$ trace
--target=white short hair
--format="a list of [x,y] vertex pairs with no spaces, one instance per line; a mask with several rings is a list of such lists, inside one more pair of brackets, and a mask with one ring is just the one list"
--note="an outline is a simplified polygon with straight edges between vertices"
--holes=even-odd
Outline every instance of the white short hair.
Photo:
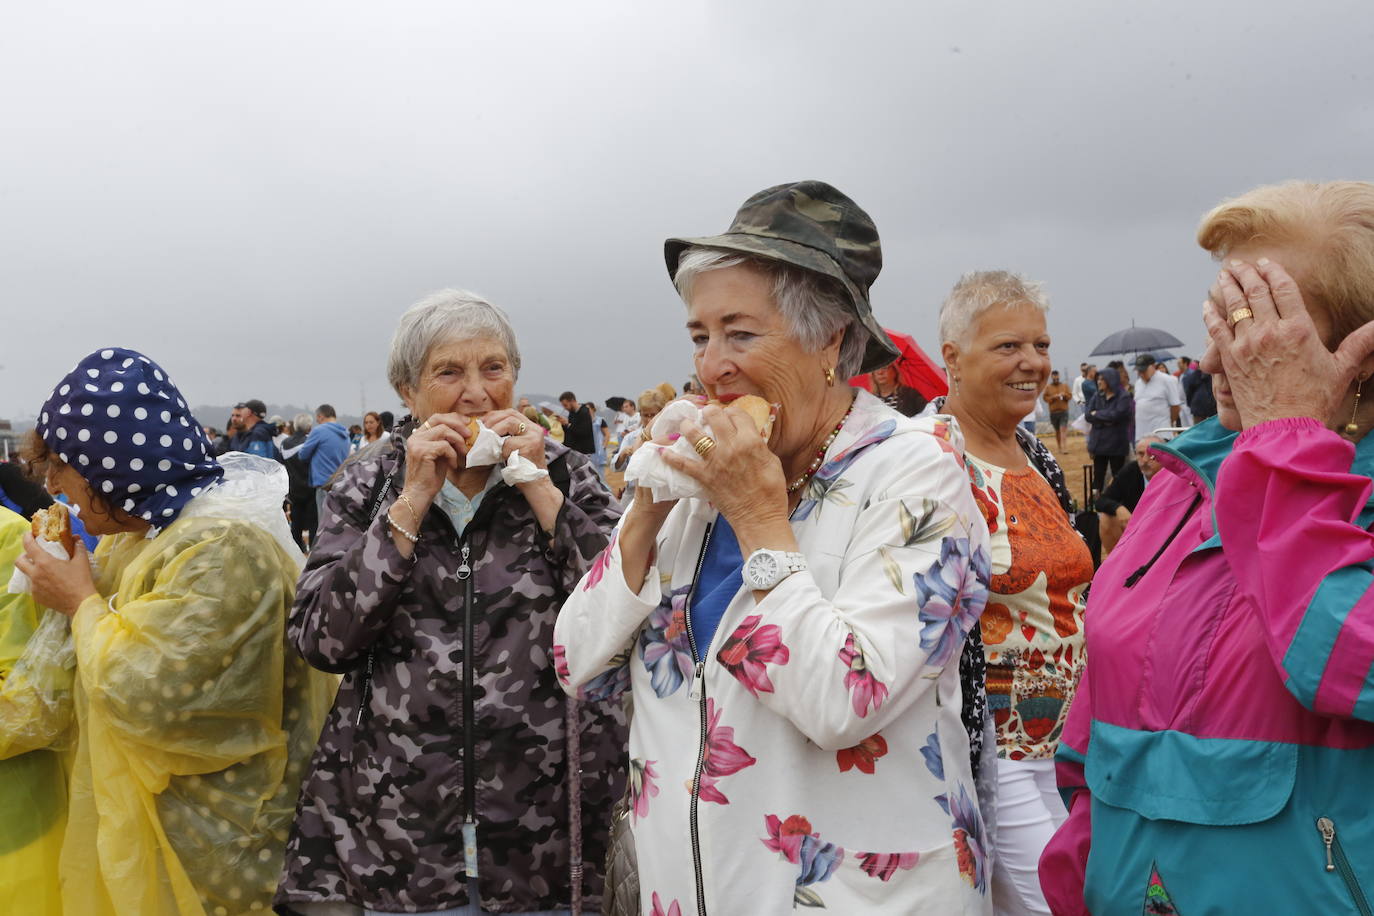
[[293,428],[297,434],[305,433],[309,433],[312,429],[314,425],[314,419],[311,414],[302,412],[295,415],[292,422]]
[[994,306],[1010,307],[1020,304],[1030,304],[1047,314],[1049,303],[1041,285],[1027,280],[1018,274],[1002,270],[966,272],[954,286],[941,307],[938,322],[938,327],[941,343],[965,344],[972,329],[983,313]]
[[406,397],[404,389],[415,390],[429,353],[436,344],[451,339],[491,338],[501,343],[507,352],[514,374],[518,376],[521,362],[516,338],[508,317],[503,310],[474,293],[459,289],[444,289],[428,295],[412,306],[403,314],[392,341],[387,364],[388,380],[399,396]]
[[782,314],[791,336],[806,350],[816,353],[826,346],[835,332],[842,330],[844,334],[835,370],[840,379],[848,379],[860,371],[870,334],[854,313],[847,294],[837,282],[811,271],[788,264],[717,249],[691,246],[681,254],[673,281],[684,303],[690,301],[692,285],[701,273],[738,266],[748,266],[768,273],[773,281],[772,300]]

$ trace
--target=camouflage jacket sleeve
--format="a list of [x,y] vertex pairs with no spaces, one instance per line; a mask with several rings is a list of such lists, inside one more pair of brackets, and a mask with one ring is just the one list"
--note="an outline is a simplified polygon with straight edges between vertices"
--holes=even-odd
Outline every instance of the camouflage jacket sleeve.
[[356,463],[333,488],[325,501],[315,542],[300,580],[288,630],[290,638],[303,657],[315,668],[336,673],[348,671],[389,623],[418,552],[410,558],[403,557],[391,537],[386,522],[387,505],[395,499],[390,494],[375,519],[369,521],[365,505],[378,468],[377,462],[364,461]]
[[570,476],[567,495],[557,517],[552,535],[545,542],[546,558],[558,577],[561,592],[566,595],[571,593],[597,555],[603,550],[620,517],[620,511],[593,466],[579,455],[569,451],[566,458]]

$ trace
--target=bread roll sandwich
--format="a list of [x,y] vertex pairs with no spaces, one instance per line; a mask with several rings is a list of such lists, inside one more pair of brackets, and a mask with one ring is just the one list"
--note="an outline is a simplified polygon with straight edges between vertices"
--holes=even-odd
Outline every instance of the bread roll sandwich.
[[761,437],[766,441],[770,438],[776,414],[772,405],[761,397],[750,395],[746,395],[734,399],[726,403],[714,400],[707,403],[722,407],[734,407],[743,410],[753,422]]
[[76,545],[70,522],[70,513],[68,507],[62,503],[56,502],[49,507],[35,512],[31,520],[31,530],[35,539],[61,544],[68,557],[74,556]]
[[465,435],[465,448],[472,449],[479,431],[478,420],[475,418],[469,418]]

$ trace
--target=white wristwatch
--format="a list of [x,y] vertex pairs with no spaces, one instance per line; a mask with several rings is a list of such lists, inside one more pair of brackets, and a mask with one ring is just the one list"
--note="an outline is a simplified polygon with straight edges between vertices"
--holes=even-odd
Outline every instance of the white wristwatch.
[[742,573],[743,580],[751,589],[763,591],[770,590],[791,574],[807,569],[806,559],[803,554],[765,549],[759,549],[751,553],[745,562]]

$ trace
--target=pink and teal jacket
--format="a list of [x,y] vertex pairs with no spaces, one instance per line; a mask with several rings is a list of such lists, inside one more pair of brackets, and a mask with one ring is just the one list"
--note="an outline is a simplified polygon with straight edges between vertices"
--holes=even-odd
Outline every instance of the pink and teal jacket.
[[1164,470],[1152,479],[1123,539],[1094,579],[1086,619],[1088,665],[1071,710],[1057,759],[1059,784],[1071,813],[1040,859],[1041,882],[1054,914],[1367,914],[1374,883],[1374,549],[1371,477],[1374,473],[1374,436],[1355,446],[1314,421],[1295,419],[1266,422],[1237,435],[1210,420],[1157,450]]

